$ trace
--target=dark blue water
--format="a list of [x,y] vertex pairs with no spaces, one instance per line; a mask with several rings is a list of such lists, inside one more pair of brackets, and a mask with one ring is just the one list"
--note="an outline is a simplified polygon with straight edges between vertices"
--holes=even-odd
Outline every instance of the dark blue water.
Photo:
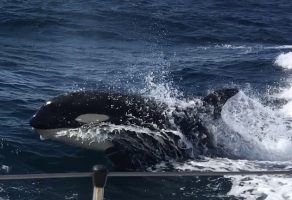
[[[176,89],[186,95],[200,95],[219,88],[235,86],[249,91],[259,98],[273,90],[286,85],[285,81],[289,76],[289,71],[279,68],[273,63],[279,54],[291,51],[292,37],[292,3],[288,1],[195,1],[184,0],[168,1],[164,0],[154,1],[83,1],[79,0],[61,1],[42,1],[38,0],[16,1],[2,0],[0,4],[0,130],[1,143],[0,160],[2,174],[53,172],[88,171],[94,164],[107,162],[103,156],[98,153],[52,141],[41,141],[38,135],[33,132],[28,123],[29,119],[46,100],[58,94],[79,89],[105,89],[138,92],[145,88],[145,77],[152,73],[156,82],[170,83]],[[226,180],[208,178],[150,179],[137,179],[118,178],[109,180],[105,196],[109,200],[120,199],[239,199],[226,195],[232,184]],[[91,183],[89,179],[75,180],[23,181],[0,182],[0,198],[7,199],[89,199],[91,195]]]

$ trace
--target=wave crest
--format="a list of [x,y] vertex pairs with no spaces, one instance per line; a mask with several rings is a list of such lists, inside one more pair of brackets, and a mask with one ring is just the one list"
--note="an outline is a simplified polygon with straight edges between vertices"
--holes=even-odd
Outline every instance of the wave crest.
[[292,69],[292,52],[287,52],[289,53],[283,53],[278,56],[275,61],[275,64],[280,67],[287,69]]

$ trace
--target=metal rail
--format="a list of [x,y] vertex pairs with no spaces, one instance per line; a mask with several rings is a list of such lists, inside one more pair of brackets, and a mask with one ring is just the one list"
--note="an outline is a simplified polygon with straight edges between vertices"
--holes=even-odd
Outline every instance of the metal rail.
[[78,173],[54,173],[36,174],[24,174],[6,175],[0,175],[0,181],[3,180],[22,180],[39,179],[47,179],[64,178],[79,178],[92,177],[93,173],[91,172],[82,172]]
[[[190,176],[217,176],[240,175],[259,175],[257,176],[264,175],[292,175],[292,171],[284,170],[280,171],[278,170],[276,171],[221,171],[216,172],[208,171],[194,171],[184,172],[186,171],[180,172],[108,172],[106,177],[178,177],[185,176],[183,177]],[[32,174],[24,174],[4,175],[0,175],[0,181],[9,180],[20,180],[41,179],[45,179],[68,178],[87,178],[93,176],[93,172],[75,172],[73,173],[54,173]]]
[[185,172],[187,171],[179,172],[109,172],[108,176],[111,177],[176,177],[185,176],[183,177],[190,176],[215,176],[236,175],[292,175],[292,171],[285,170],[283,171],[225,171],[220,171],[216,172],[208,171],[193,171]]
[[45,179],[68,178],[85,178],[92,177],[93,183],[93,200],[103,200],[104,192],[104,188],[106,184],[107,177],[183,177],[204,176],[223,176],[228,175],[226,176],[243,175],[258,175],[256,176],[265,175],[292,175],[292,170],[263,171],[225,171],[227,172],[221,171],[217,172],[207,171],[199,171],[177,172],[109,172],[105,166],[101,165],[95,165],[92,172],[56,173],[34,174],[26,174],[4,175],[0,175],[0,181],[11,180],[18,180],[41,179]]

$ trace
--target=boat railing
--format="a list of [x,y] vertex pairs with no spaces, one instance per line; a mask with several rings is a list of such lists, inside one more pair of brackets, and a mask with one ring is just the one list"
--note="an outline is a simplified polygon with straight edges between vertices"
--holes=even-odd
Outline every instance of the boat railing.
[[92,172],[84,172],[62,173],[54,173],[32,174],[26,174],[4,175],[0,175],[0,181],[15,180],[41,179],[46,179],[69,178],[81,178],[92,177],[93,187],[93,193],[92,200],[103,200],[104,194],[104,190],[106,183],[108,177],[179,177],[210,176],[226,176],[249,175],[254,175],[258,176],[265,175],[292,175],[292,170],[260,171],[190,171],[168,172],[111,172],[103,165],[94,165]]

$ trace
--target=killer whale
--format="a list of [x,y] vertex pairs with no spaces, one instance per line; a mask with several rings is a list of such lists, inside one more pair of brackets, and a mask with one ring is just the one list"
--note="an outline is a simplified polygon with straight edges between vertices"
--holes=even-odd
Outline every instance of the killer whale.
[[[164,114],[168,107],[165,103],[156,101],[155,99],[134,94],[125,94],[90,90],[88,91],[78,91],[61,95],[53,98],[45,103],[30,120],[30,124],[36,132],[40,134],[43,138],[54,139],[70,144],[104,152],[113,163],[120,168],[127,169],[144,166],[145,163],[152,164],[160,160],[175,158],[178,159],[194,156],[194,152],[189,152],[188,148],[185,147],[175,148],[180,145],[181,136],[177,136],[173,126],[179,127],[179,129],[187,140],[197,144],[195,155],[210,153],[214,147],[212,141],[212,137],[208,132],[201,122],[195,111],[191,110],[185,110],[177,109],[172,112],[171,116]],[[117,134],[109,140],[97,141],[93,141],[89,138],[81,141],[71,136],[66,135],[56,136],[58,132],[75,129],[84,129],[83,130],[97,126],[100,130],[108,124],[119,126],[130,126],[135,127],[139,130],[145,129],[147,133],[151,129],[151,134],[138,134],[134,131],[125,129],[122,134]],[[221,109],[227,100],[238,93],[238,89],[223,89],[211,93],[202,99],[202,105],[201,112],[209,113],[215,119],[220,117]],[[156,151],[150,151],[148,147],[157,147]],[[106,133],[109,138],[113,133]],[[156,135],[160,135],[158,139]]]

